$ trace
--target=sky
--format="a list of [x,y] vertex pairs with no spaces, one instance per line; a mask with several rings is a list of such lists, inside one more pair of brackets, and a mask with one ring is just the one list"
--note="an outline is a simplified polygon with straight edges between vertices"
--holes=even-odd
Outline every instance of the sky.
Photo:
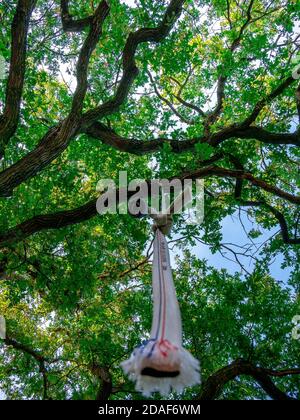
[[[246,234],[248,232],[252,229],[258,228],[255,224],[250,222],[246,216],[242,217],[243,226],[242,226],[238,216],[238,212],[237,212],[231,216],[227,216],[221,223],[222,229],[222,243],[226,244],[233,244],[240,246],[244,246],[250,242]],[[223,250],[224,257],[218,252],[214,254],[211,253],[209,246],[198,242],[197,245],[191,248],[192,254],[197,256],[200,259],[206,259],[209,265],[213,266],[218,269],[225,269],[231,274],[237,272],[245,274],[241,269],[240,265],[234,260],[234,255],[228,251]],[[281,269],[281,265],[283,261],[283,255],[278,255],[271,263],[269,266],[271,276],[276,280],[286,285],[291,272],[290,268]],[[268,231],[259,227],[261,234],[257,239],[253,240],[254,244],[252,252],[248,252],[248,254],[252,254],[257,248],[258,250],[254,256],[259,257],[260,245],[273,235],[279,230],[277,227]],[[238,256],[240,261],[248,272],[252,272],[254,265],[254,261],[249,257]],[[176,248],[170,249],[171,263],[174,268],[175,265],[175,256],[177,255],[181,256],[183,254]],[[235,251],[239,252],[244,251],[231,245],[227,245]],[[174,235],[170,240],[175,240],[178,236]],[[227,256],[230,260],[226,259]]]
[[[246,235],[238,218],[238,214],[237,212],[232,216],[228,216],[223,220],[222,225],[223,243],[234,243],[241,246],[249,243],[249,239]],[[218,269],[225,268],[231,273],[233,273],[240,270],[240,266],[234,261],[229,261],[224,258],[218,253],[213,255],[207,246],[199,244],[195,250],[193,250],[197,256],[208,259],[209,262]],[[278,256],[269,267],[271,275],[277,280],[286,283],[291,270],[289,268],[285,269],[280,268],[283,261],[283,256]],[[264,230],[260,227],[259,229],[262,233],[262,235],[254,241],[257,248],[277,231],[278,231],[278,227],[269,231]],[[240,260],[250,272],[253,267],[253,260],[247,257],[241,257]],[[243,217],[242,220],[246,231],[248,232],[256,226],[250,222],[247,217]],[[227,256],[232,259],[235,257],[228,252],[227,251]],[[233,248],[237,252],[237,248]]]

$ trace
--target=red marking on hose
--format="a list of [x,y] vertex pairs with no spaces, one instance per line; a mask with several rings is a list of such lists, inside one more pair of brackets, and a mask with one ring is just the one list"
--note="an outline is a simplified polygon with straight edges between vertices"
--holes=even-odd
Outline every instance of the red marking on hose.
[[[163,315],[162,326],[161,341],[165,340],[164,339],[165,333],[166,315],[166,298],[165,281],[164,274],[161,266],[162,266],[161,252],[160,251],[160,256],[159,267],[161,271],[162,276],[163,290]],[[162,241],[160,238],[159,245],[161,251],[161,245]],[[159,235],[163,236],[159,230]]]

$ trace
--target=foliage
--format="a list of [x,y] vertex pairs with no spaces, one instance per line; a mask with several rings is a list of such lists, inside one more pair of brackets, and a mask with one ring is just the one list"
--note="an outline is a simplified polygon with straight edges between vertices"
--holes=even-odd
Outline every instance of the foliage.
[[[299,368],[300,341],[292,339],[292,317],[300,313],[299,234],[299,194],[300,96],[295,95],[298,83],[291,78],[299,43],[300,2],[296,0],[221,1],[217,0],[170,1],[176,12],[166,15],[167,1],[136,0],[131,6],[124,1],[109,0],[109,13],[103,19],[101,32],[89,54],[85,55],[88,72],[84,81],[84,61],[76,73],[76,63],[90,30],[89,24],[79,31],[62,30],[60,1],[48,2],[36,1],[29,23],[24,81],[16,130],[6,135],[3,115],[0,119],[1,158],[0,189],[0,312],[7,321],[7,340],[0,343],[0,388],[8,399],[100,399],[105,385],[109,391],[105,399],[142,398],[122,373],[119,364],[148,333],[151,323],[151,226],[147,220],[126,215],[99,215],[94,211],[77,222],[73,214],[68,223],[59,224],[69,209],[78,209],[97,198],[96,186],[99,179],[110,178],[118,181],[119,171],[127,170],[129,179],[168,178],[205,171],[205,220],[202,226],[186,225],[182,214],[175,217],[173,235],[174,275],[183,318],[186,346],[201,361],[203,382],[236,359],[248,359],[253,365],[276,370]],[[252,222],[254,227],[248,230],[249,245],[241,249],[224,243],[222,229],[225,218],[243,211]],[[267,395],[254,378],[246,375],[227,382],[215,398],[234,399],[267,399]],[[0,52],[8,64],[12,54],[11,25],[19,3],[30,4],[29,0],[4,0],[0,5]],[[240,265],[235,273],[216,268],[193,251],[205,243],[220,258],[229,251]],[[139,72],[135,74],[130,55],[125,56],[127,41],[138,28],[159,28],[156,42],[141,41],[133,55]],[[300,375],[285,375],[271,380],[290,397],[300,398]],[[97,13],[99,1],[85,2],[74,0],[68,5],[75,21]],[[274,279],[269,271],[273,258],[283,258],[283,268],[290,268],[282,282]],[[72,121],[74,130],[62,141],[62,131],[51,137],[53,128],[61,127],[62,121]],[[6,114],[8,75],[0,84],[0,111]],[[201,398],[202,386],[169,397],[186,399]],[[127,91],[120,105],[110,101],[118,95],[119,89]],[[255,262],[250,272],[245,269],[247,258]],[[51,227],[41,216],[52,215]],[[84,100],[75,96],[82,87]],[[168,30],[162,37],[163,29],[164,16]],[[269,234],[268,240],[261,240],[262,234]],[[258,115],[251,115],[258,106]]]

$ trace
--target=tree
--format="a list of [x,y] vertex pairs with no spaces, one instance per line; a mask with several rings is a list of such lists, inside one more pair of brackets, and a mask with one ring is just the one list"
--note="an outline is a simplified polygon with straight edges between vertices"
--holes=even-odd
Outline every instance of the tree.
[[[292,318],[300,312],[299,289],[299,202],[300,89],[294,62],[299,46],[300,3],[294,0],[200,1],[179,0],[161,1],[67,1],[4,0],[0,6],[1,31],[0,50],[7,64],[7,75],[0,83],[0,152],[1,158],[0,187],[1,204],[0,257],[1,282],[0,312],[7,320],[7,336],[1,343],[0,387],[10,399],[99,399],[142,398],[123,375],[119,364],[149,331],[151,319],[151,226],[147,220],[126,215],[98,215],[96,209],[96,184],[100,178],[118,179],[119,170],[127,170],[130,178],[205,178],[205,220],[201,226],[184,224],[184,215],[175,215],[173,243],[178,255],[174,272],[183,317],[186,345],[201,361],[203,384],[188,390],[178,398],[193,399],[298,399],[300,390],[299,341],[292,338]],[[218,270],[191,252],[196,244],[207,244],[213,253],[233,257],[240,270],[235,273]],[[222,220],[232,214],[238,214],[249,239],[249,244],[225,243],[222,237]],[[282,283],[270,275],[270,262],[278,256],[290,270]],[[242,214],[252,220],[255,227],[249,231],[243,224]],[[245,261],[248,257],[254,263],[251,271],[247,270]],[[257,243],[263,232],[269,232],[269,239]]]

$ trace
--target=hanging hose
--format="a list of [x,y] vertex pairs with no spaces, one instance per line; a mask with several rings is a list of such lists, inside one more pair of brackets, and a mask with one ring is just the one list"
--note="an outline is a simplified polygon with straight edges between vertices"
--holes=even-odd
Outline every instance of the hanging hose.
[[199,361],[192,356],[189,352],[182,347],[182,332],[181,317],[172,276],[168,246],[165,235],[170,233],[172,225],[172,216],[168,214],[150,214],[154,221],[153,229],[155,233],[152,272],[153,302],[153,316],[151,332],[151,338],[135,349],[129,359],[121,364],[124,371],[130,378],[136,382],[136,389],[147,396],[156,391],[166,396],[171,390],[182,392],[185,387],[200,383]]

